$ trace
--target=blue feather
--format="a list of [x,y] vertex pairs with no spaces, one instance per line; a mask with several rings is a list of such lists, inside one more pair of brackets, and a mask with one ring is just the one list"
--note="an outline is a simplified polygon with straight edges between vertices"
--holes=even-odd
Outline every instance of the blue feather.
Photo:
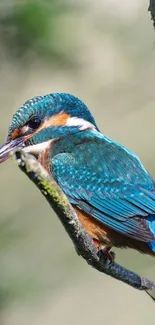
[[[155,234],[155,215],[149,215],[146,219],[146,221],[152,233]],[[151,241],[153,242],[148,242],[149,247],[155,252],[155,241]]]
[[[61,153],[52,158],[51,171],[60,186],[66,194],[71,203],[75,204],[80,208],[107,226],[129,237],[146,242],[153,242],[155,239],[155,229],[151,226],[155,220],[155,190],[154,181],[136,156],[122,146],[106,138],[98,132],[88,131],[84,139],[79,135],[78,141],[76,136],[76,146],[74,140],[70,149],[71,153]],[[148,219],[150,214],[153,215],[152,219]]]

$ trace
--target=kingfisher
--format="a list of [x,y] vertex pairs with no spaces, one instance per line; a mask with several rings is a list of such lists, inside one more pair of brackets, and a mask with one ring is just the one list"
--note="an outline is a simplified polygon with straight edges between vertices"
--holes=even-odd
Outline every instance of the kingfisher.
[[9,127],[7,139],[0,148],[0,163],[8,159],[12,150],[19,148],[34,155],[41,164],[55,180],[67,197],[85,230],[93,240],[99,251],[102,251],[112,261],[113,256],[110,251],[112,247],[127,248],[132,248],[142,253],[155,256],[155,182],[143,165],[137,155],[122,145],[102,134],[98,127],[94,118],[86,105],[78,98],[70,94],[64,93],[56,93],[35,97],[25,102],[16,112],[13,117]]

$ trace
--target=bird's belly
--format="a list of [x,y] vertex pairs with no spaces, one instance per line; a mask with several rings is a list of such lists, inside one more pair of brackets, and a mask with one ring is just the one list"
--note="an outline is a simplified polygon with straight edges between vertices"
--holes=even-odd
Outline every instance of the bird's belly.
[[98,221],[94,218],[90,216],[83,211],[79,209],[75,206],[73,206],[77,214],[78,218],[88,234],[89,234],[90,237],[97,240],[102,244],[108,246],[113,246],[113,244],[111,238],[111,229],[108,228],[100,222]]
[[81,223],[85,229],[86,231],[92,239],[96,239],[102,245],[110,247],[114,246],[117,247],[123,248],[127,248],[127,247],[135,249],[143,253],[146,253],[155,256],[155,254],[146,243],[129,237],[117,232],[113,229],[109,228],[102,223],[98,221],[93,217],[89,216],[88,214],[83,211],[79,209],[74,205],[73,204],[73,208],[74,208]]

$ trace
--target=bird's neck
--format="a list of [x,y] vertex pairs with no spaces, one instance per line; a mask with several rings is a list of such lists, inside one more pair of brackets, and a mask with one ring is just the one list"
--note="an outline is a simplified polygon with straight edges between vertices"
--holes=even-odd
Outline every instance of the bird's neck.
[[95,132],[91,130],[87,130],[85,131],[80,132],[73,134],[67,135],[55,141],[51,149],[50,154],[50,158],[51,158],[60,153],[67,153],[65,152],[71,153],[77,145],[84,143],[93,141],[94,138],[98,132],[96,130]]

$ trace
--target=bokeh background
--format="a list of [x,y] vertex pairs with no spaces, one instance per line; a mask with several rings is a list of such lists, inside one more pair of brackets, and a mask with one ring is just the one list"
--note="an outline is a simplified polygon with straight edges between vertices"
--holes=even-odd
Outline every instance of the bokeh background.
[[[139,155],[147,169],[155,176],[155,148],[154,143],[155,127],[155,36],[148,11],[148,1],[140,0],[129,1],[115,0],[86,0],[82,1],[46,0],[0,0],[0,143],[4,141],[9,123],[15,110],[24,102],[33,96],[56,92],[68,92],[80,97],[92,111],[103,133],[127,146]],[[155,305],[148,296],[93,270],[81,259],[76,254],[72,244],[57,218],[33,184],[20,172],[12,161],[8,161],[0,167],[0,274],[0,325],[51,325],[103,324],[108,325],[114,324],[155,325]],[[117,251],[118,262],[138,272],[155,280],[155,260],[129,251]]]

